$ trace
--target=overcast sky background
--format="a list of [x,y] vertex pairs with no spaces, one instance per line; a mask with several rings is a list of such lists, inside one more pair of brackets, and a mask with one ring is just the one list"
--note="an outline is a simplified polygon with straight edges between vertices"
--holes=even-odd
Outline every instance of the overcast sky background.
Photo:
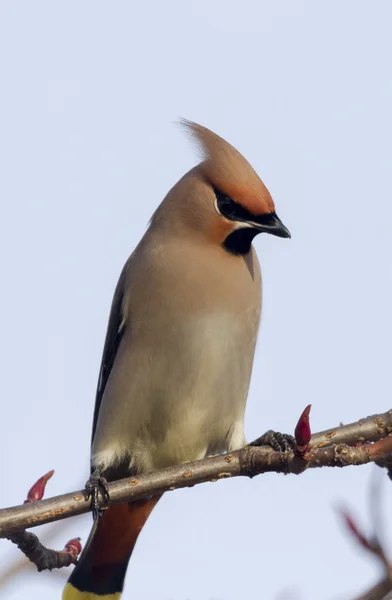
[[[57,471],[46,492],[50,496],[81,488],[89,473],[89,446],[95,390],[111,298],[123,264],[145,230],[149,217],[168,190],[197,160],[193,147],[172,123],[180,116],[202,123],[232,142],[252,163],[270,189],[279,214],[292,233],[292,241],[262,235],[255,240],[264,278],[263,316],[246,417],[246,436],[251,440],[270,428],[291,432],[302,409],[311,401],[313,431],[391,408],[392,274],[391,142],[392,136],[391,30],[392,6],[389,1],[305,1],[218,0],[134,2],[0,0],[0,126],[1,268],[0,323],[1,397],[0,506],[20,504],[33,481],[53,467]],[[336,505],[348,503],[368,526],[367,506],[373,467],[312,471],[299,477],[270,474],[251,480],[238,479],[168,494],[154,512],[140,538],[128,572],[125,600],[347,600],[380,577],[377,566],[348,540],[336,515]],[[0,599],[60,598],[67,571],[39,574],[29,567],[0,587]],[[91,523],[89,515],[41,528],[38,533],[56,549],[78,534],[85,542]],[[5,541],[0,543],[0,573],[21,560],[17,549]],[[392,501],[392,490],[385,476],[383,495],[385,506]],[[392,541],[392,514],[385,520]]]

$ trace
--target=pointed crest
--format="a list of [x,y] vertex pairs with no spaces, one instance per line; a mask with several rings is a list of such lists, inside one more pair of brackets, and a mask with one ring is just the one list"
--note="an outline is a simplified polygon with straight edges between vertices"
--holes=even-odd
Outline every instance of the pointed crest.
[[254,214],[258,214],[274,211],[274,203],[268,190],[253,168],[243,156],[230,144],[222,138],[205,127],[185,119],[180,119],[180,125],[184,128],[191,138],[197,145],[202,155],[203,161],[200,165],[201,171],[210,184]]

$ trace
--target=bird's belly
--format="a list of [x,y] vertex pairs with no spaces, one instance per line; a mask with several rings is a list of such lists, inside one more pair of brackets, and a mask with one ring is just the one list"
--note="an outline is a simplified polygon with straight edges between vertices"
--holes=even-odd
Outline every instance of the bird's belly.
[[[128,454],[134,471],[144,472],[201,458],[207,454],[240,447],[243,442],[243,422],[257,330],[251,318],[248,329],[242,321],[240,326],[232,316],[216,316],[189,320],[179,326],[168,323],[158,334],[156,328],[150,344],[148,332],[143,332],[138,346],[136,338],[132,347],[138,350],[119,356],[117,375],[109,380],[101,408],[97,432],[94,442],[94,454],[102,455],[108,447],[118,455]],[[97,458],[93,461],[97,463],[101,460]]]

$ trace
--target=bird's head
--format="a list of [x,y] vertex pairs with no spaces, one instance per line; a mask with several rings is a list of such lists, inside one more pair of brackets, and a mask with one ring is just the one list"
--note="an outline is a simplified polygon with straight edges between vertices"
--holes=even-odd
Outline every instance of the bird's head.
[[[290,233],[276,214],[274,203],[268,190],[248,161],[230,144],[222,138],[205,127],[190,121],[183,119],[179,122],[196,144],[202,155],[202,162],[184,176],[169,193],[166,200],[161,206],[172,215],[175,210],[175,218],[192,229],[207,235],[210,241],[220,244],[230,253],[243,255],[249,252],[253,238],[258,234],[263,232],[286,238],[291,237]],[[158,209],[157,218],[162,213]]]

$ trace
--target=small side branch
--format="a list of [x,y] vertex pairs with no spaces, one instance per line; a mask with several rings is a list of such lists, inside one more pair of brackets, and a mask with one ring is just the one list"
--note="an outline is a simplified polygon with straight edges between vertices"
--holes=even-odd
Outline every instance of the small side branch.
[[357,544],[359,546],[371,555],[380,563],[384,573],[383,578],[377,583],[359,596],[356,597],[355,600],[385,600],[392,591],[392,565],[382,544],[378,538],[376,532],[371,536],[366,536],[361,530],[351,514],[347,511],[341,511],[346,527],[353,537]]
[[47,570],[51,570],[55,568],[59,568],[66,567],[77,562],[77,558],[81,550],[80,538],[76,538],[68,542],[63,551],[58,551],[46,548],[39,540],[37,536],[33,533],[25,531],[20,531],[8,535],[7,539],[16,544],[26,557],[37,567],[38,571]]
[[[8,534],[7,539],[16,544],[23,554],[36,566],[39,571],[65,567],[77,563],[77,558],[81,550],[80,538],[75,538],[69,541],[62,551],[56,551],[45,547],[39,540],[35,534],[23,530]],[[53,470],[38,479],[36,483],[31,487],[27,495],[24,506],[39,501],[43,498],[47,482],[53,476],[54,472]]]

